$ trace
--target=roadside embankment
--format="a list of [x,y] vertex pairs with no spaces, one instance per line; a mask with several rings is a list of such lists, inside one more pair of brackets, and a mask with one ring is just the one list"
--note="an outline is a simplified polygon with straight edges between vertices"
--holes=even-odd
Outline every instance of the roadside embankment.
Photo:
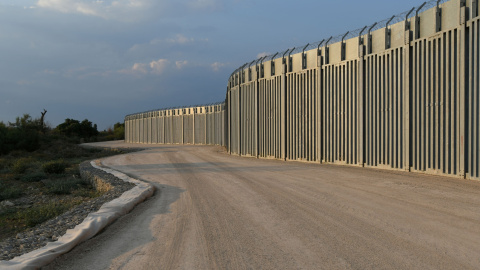
[[146,183],[129,177],[125,174],[102,167],[99,161],[88,161],[80,164],[79,168],[82,178],[89,181],[98,191],[104,192],[103,195],[81,204],[61,215],[8,239],[0,243],[0,258],[7,261],[0,261],[0,268],[25,269],[36,269],[47,264],[60,255],[67,252],[80,243],[92,237],[121,216],[127,213],[136,205],[152,195],[155,187]]

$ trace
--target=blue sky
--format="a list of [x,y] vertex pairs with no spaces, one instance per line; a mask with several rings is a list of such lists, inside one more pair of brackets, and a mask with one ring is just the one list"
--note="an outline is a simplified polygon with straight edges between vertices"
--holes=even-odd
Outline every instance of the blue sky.
[[68,118],[80,120],[89,119],[102,130],[122,121],[126,114],[166,107],[209,103],[224,100],[228,76],[238,67],[264,53],[271,53],[314,42],[371,24],[419,5],[422,1],[410,0],[345,0],[341,1],[327,0],[276,1],[270,0],[92,0],[0,0],[0,121],[8,122],[26,113],[38,118],[42,109],[47,109],[46,120],[53,128]]

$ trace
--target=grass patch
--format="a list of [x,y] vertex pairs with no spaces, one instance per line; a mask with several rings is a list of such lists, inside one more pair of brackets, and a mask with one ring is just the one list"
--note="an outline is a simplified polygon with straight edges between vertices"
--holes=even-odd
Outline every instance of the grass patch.
[[68,178],[64,179],[59,179],[51,180],[45,183],[49,193],[58,195],[62,195],[71,194],[73,190],[76,190],[82,188],[86,188],[88,184],[89,183],[80,178]]
[[[0,155],[0,201],[17,199],[23,196],[40,196],[44,197],[43,201],[61,201],[61,203],[36,203],[28,208],[16,207],[0,207],[0,240],[11,237],[27,228],[43,222],[65,212],[73,206],[88,200],[101,196],[104,193],[96,191],[90,183],[81,179],[78,164],[86,160],[97,159],[122,153],[122,151],[116,150],[92,148],[82,148],[61,138],[56,138],[52,136],[44,139],[40,148],[34,152],[18,151],[13,151],[5,155]],[[22,207],[29,207],[27,204]]]
[[47,177],[44,173],[40,172],[33,172],[35,173],[26,174],[20,177],[20,179],[21,181],[29,183],[34,182],[38,182],[47,178]]
[[17,212],[15,217],[17,220],[19,222],[26,225],[28,227],[32,227],[38,224],[42,223],[63,213],[71,208],[75,204],[66,203],[68,204],[62,203],[50,203],[45,205],[37,206],[28,209]]

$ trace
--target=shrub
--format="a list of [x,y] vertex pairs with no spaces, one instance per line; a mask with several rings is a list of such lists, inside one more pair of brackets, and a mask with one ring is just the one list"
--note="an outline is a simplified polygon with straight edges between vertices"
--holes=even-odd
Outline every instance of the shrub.
[[18,174],[23,174],[30,166],[31,160],[27,158],[21,158],[23,159],[19,159],[14,162],[12,168],[12,172]]
[[64,173],[67,166],[67,165],[63,160],[60,160],[56,161],[51,161],[44,164],[43,163],[42,169],[44,173],[49,174],[60,174]]

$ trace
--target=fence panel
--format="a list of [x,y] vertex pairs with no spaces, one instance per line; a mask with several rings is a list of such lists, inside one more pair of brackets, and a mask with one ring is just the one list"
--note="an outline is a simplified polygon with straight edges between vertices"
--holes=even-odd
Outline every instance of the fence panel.
[[365,56],[365,165],[402,169],[404,168],[403,159],[403,151],[404,143],[403,132],[404,125],[403,102],[404,91],[403,86],[403,48],[397,48],[380,54],[371,55]]
[[468,102],[466,105],[468,106],[467,115],[467,131],[467,155],[466,174],[469,179],[480,180],[480,143],[479,139],[480,135],[480,89],[480,27],[480,18],[475,18],[468,23],[468,40],[467,45],[468,49],[466,59],[469,59],[468,68],[468,75],[467,90],[466,94]]
[[357,99],[358,95],[357,91],[358,87],[357,70],[358,69],[357,60],[341,62],[340,64],[328,65],[323,67],[323,97],[322,101],[324,130],[323,128],[323,161],[328,162],[353,164],[357,164],[358,136],[357,128],[358,124],[358,104]]

